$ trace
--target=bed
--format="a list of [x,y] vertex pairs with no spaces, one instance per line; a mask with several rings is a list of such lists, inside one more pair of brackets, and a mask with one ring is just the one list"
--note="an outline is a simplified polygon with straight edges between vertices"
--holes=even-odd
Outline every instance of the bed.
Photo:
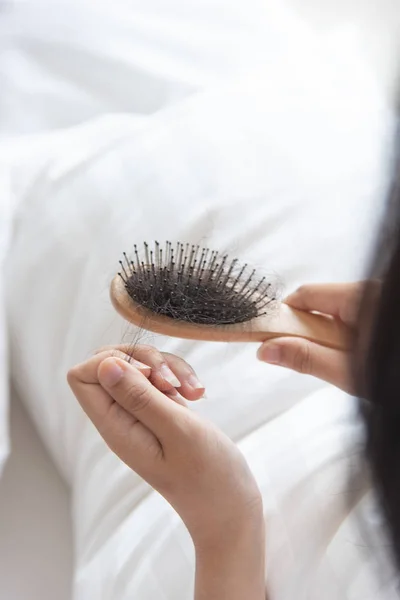
[[[345,35],[320,36],[281,5],[254,1],[250,6],[223,2],[154,2],[113,3],[112,7],[71,2],[56,11],[50,2],[9,5],[2,19],[4,52],[0,64],[2,223],[3,292],[9,344],[3,343],[3,365],[9,360],[12,384],[13,451],[0,484],[1,513],[13,516],[2,524],[0,584],[10,598],[73,598],[77,600],[153,599],[184,600],[191,598],[193,561],[190,539],[169,507],[110,453],[74,401],[64,379],[67,369],[103,344],[133,339],[134,333],[111,311],[107,287],[122,251],[130,251],[135,240],[171,237],[209,243],[278,273],[288,291],[304,281],[349,280],[361,274],[386,184],[387,149],[393,125],[389,103],[373,73]],[[348,504],[336,501],[346,490],[349,459],[360,439],[352,400],[314,380],[257,364],[253,346],[191,343],[146,336],[164,349],[183,355],[195,365],[208,387],[208,398],[194,408],[217,422],[241,447],[261,484],[271,533],[267,569],[272,598],[280,600],[330,598],[374,598],[383,591],[360,563],[358,530],[353,527]],[[0,456],[4,462],[9,450],[7,393],[1,396]],[[379,530],[373,501],[366,487],[354,506]],[[50,582],[40,578],[32,554],[54,563]],[[389,564],[383,578],[387,599],[392,594],[393,574]],[[25,561],[24,577],[17,576],[12,565],[16,557]],[[36,440],[23,411],[27,411],[45,447]],[[34,503],[14,502],[28,492]],[[19,550],[22,538],[29,540],[22,555]],[[283,573],[293,572],[289,583]]]

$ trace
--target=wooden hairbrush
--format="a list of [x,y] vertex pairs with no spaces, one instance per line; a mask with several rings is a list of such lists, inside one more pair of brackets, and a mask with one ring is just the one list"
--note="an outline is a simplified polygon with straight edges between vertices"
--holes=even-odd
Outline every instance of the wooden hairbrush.
[[169,336],[195,340],[227,342],[260,342],[279,337],[300,337],[331,348],[346,349],[349,344],[347,328],[343,324],[329,316],[301,311],[291,308],[277,299],[277,286],[263,278],[257,278],[255,270],[250,270],[246,264],[241,265],[237,259],[229,260],[227,255],[195,245],[167,242],[163,247],[156,241],[152,248],[145,242],[142,256],[135,245],[132,260],[124,252],[124,260],[120,262],[121,270],[113,279],[110,292],[113,306],[124,319],[146,330]]

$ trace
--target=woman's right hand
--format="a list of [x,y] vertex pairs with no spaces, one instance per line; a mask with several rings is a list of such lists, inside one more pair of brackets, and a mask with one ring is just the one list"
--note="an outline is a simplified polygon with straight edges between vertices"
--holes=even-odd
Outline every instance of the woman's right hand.
[[[264,342],[258,351],[258,357],[261,361],[289,368],[299,372],[317,377],[338,387],[351,394],[355,393],[350,371],[351,359],[348,352],[327,348],[315,343],[299,338],[284,337]],[[355,329],[359,305],[364,287],[362,282],[343,284],[319,284],[302,286],[284,301],[293,308],[310,312],[318,312],[335,317],[341,321],[350,329]]]

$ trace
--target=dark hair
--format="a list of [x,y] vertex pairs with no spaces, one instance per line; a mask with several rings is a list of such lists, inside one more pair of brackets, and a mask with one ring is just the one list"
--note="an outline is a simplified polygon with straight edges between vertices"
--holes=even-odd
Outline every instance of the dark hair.
[[369,464],[376,491],[386,520],[394,557],[400,572],[400,145],[396,144],[397,148],[393,181],[382,226],[377,243],[360,309],[355,357],[356,378],[362,398],[360,404],[366,430],[366,457]]

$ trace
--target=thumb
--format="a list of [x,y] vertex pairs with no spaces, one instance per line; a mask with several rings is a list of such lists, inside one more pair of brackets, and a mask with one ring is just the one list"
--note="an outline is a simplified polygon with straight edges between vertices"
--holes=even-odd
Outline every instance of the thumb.
[[101,386],[106,390],[113,400],[156,435],[161,440],[170,434],[174,428],[174,424],[179,421],[180,413],[183,409],[151,384],[149,380],[134,366],[118,358],[107,358],[98,367],[98,379]]
[[287,337],[266,341],[259,349],[257,355],[258,359],[264,362],[288,368],[300,373],[310,375],[332,384],[340,388],[349,393],[352,393],[352,384],[349,372],[349,358],[347,354],[342,351],[324,347],[317,344],[301,338]]

